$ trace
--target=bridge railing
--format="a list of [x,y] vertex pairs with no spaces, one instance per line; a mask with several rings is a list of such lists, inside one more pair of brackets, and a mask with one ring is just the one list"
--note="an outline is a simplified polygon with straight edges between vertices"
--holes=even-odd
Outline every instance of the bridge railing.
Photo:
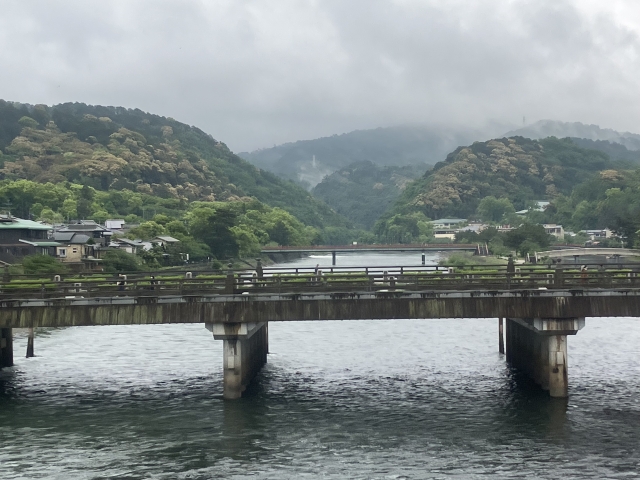
[[444,268],[419,269],[404,267],[363,267],[358,271],[299,271],[266,269],[262,277],[251,271],[234,271],[226,274],[216,273],[192,275],[162,275],[133,278],[96,276],[66,279],[58,278],[0,282],[0,300],[35,298],[147,297],[179,295],[244,294],[269,293],[285,294],[335,292],[436,291],[539,289],[585,289],[640,288],[640,270],[615,268],[583,272],[576,268],[555,269],[533,268],[519,268],[515,273],[507,273],[506,268],[484,268]]

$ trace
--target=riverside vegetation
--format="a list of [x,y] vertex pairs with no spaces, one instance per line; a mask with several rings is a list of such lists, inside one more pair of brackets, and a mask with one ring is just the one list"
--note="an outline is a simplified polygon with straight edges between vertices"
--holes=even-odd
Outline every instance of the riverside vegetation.
[[[253,166],[235,155],[223,144],[200,130],[168,118],[124,108],[66,104],[51,107],[40,105],[33,106],[0,101],[0,208],[22,218],[32,218],[53,223],[71,219],[91,219],[101,222],[109,218],[124,218],[127,222],[141,224],[129,235],[146,240],[165,233],[181,240],[180,252],[189,254],[192,261],[256,255],[264,244],[313,244],[330,242],[336,237],[349,239],[360,235],[347,220],[299,186]],[[160,252],[150,252],[145,261],[154,265]]]

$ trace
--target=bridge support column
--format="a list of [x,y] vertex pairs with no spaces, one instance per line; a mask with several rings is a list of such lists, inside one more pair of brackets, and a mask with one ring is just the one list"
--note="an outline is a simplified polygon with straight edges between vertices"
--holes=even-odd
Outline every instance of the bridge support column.
[[253,323],[206,324],[206,328],[213,332],[214,339],[223,341],[223,398],[228,399],[239,399],[251,381],[267,361],[268,347],[268,335],[266,322]]
[[507,347],[507,361],[520,370],[526,373],[542,388],[549,391],[551,397],[568,397],[568,372],[567,335],[575,335],[585,324],[584,318],[561,319],[508,319],[506,321]]
[[13,343],[12,328],[0,328],[0,368],[13,366]]
[[332,251],[332,265],[335,266],[336,264],[336,251]]
[[28,333],[28,337],[26,354],[26,358],[31,358],[35,356],[34,353],[34,336],[35,336],[33,327],[30,327]]

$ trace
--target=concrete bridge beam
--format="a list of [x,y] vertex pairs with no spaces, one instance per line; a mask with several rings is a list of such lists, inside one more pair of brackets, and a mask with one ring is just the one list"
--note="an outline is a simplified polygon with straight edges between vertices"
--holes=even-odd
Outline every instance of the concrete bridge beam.
[[585,324],[584,318],[561,319],[518,319],[508,318],[506,324],[507,348],[507,361],[520,370],[526,373],[542,388],[549,391],[551,397],[568,397],[568,370],[567,335],[575,335]]
[[268,322],[256,322],[254,323],[244,323],[206,324],[207,329],[211,330],[215,340],[223,340],[223,398],[228,399],[239,399],[247,387],[267,361],[268,347]]
[[12,328],[0,328],[0,368],[9,367],[13,366],[13,343]]

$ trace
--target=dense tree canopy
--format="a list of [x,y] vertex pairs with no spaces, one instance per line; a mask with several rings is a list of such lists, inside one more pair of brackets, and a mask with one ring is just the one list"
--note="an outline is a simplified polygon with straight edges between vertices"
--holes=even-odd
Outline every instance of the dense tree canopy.
[[[321,228],[328,226],[347,226],[347,222],[324,203],[315,199],[301,187],[255,167],[234,154],[223,144],[195,127],[188,126],[172,119],[125,108],[93,106],[78,103],[57,105],[53,107],[21,105],[0,100],[0,178],[11,180],[29,180],[45,184],[74,183],[105,192],[117,191],[124,201],[130,201],[134,195],[151,196],[172,204],[194,201],[234,201],[246,196],[253,197],[267,204],[284,209],[306,224]],[[98,212],[89,205],[95,199],[84,196],[73,206],[70,202],[62,215],[71,217],[74,212],[83,219]],[[15,213],[23,216],[33,202],[26,201],[11,208],[22,208]],[[112,197],[115,209],[121,210],[118,199]],[[110,212],[109,205],[98,211]]]

